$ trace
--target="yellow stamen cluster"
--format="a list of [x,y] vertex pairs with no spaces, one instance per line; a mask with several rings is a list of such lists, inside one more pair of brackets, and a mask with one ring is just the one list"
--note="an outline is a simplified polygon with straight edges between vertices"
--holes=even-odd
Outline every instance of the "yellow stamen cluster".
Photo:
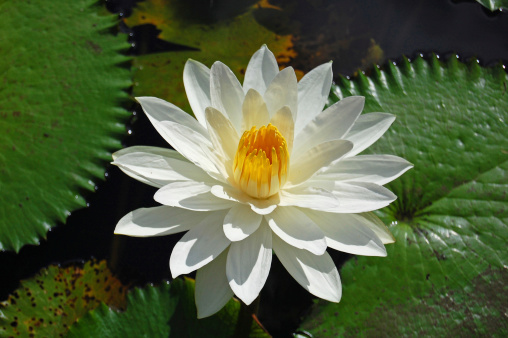
[[286,140],[274,125],[269,124],[258,129],[254,126],[249,130],[244,132],[239,142],[233,165],[234,177],[235,181],[244,192],[253,197],[260,198],[266,198],[277,193],[279,189],[286,181],[288,172],[289,156]]

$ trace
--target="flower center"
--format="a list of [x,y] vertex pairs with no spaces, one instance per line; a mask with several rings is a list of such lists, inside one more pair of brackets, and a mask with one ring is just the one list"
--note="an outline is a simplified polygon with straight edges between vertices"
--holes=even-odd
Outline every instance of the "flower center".
[[289,155],[286,140],[274,125],[269,124],[258,129],[254,126],[249,130],[244,132],[239,142],[233,165],[234,177],[236,182],[244,192],[253,197],[260,198],[266,198],[275,194],[279,191],[279,188],[285,184],[288,172]]

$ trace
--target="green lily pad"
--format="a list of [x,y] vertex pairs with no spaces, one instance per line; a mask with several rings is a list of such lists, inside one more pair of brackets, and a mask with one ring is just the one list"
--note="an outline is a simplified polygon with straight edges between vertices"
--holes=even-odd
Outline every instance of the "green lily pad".
[[504,10],[508,9],[508,0],[475,0],[479,3],[485,7],[492,11],[500,10]]
[[[229,301],[223,309],[213,316],[203,319],[196,319],[197,315],[194,303],[194,281],[189,279],[175,279],[169,284],[163,284],[157,287],[148,286],[143,289],[135,289],[127,297],[127,309],[122,312],[115,311],[104,304],[90,312],[77,322],[69,331],[69,337],[97,337],[102,336],[117,337],[231,337],[235,332],[235,328],[238,317],[240,306],[239,302],[233,299]],[[269,337],[256,321],[252,321],[249,337]]]
[[125,35],[115,36],[109,32],[118,21],[113,15],[98,15],[104,11],[102,7],[95,5],[96,0],[14,1],[0,0],[0,72],[3,76],[0,97],[0,250],[19,250],[24,244],[36,244],[57,221],[64,222],[71,211],[86,205],[82,192],[94,189],[94,180],[104,178],[105,163],[111,159],[110,151],[121,148],[120,137],[126,133],[124,123],[130,114],[120,106],[129,98],[124,90],[131,85],[130,71],[121,65],[130,59],[119,52],[128,48]]
[[56,266],[52,266],[42,270],[37,276],[21,282],[21,286],[4,302],[0,304],[0,336],[4,337],[19,336],[57,337],[66,333],[71,325],[79,318],[89,311],[97,307],[103,302],[115,308],[124,308],[126,289],[111,273],[107,267],[105,261],[99,262],[88,262],[83,265],[74,265],[63,268]]
[[316,336],[358,334],[373,336],[432,336],[507,335],[506,305],[508,301],[508,251],[505,246],[508,241],[508,140],[506,136],[508,113],[507,75],[502,65],[484,69],[475,62],[464,64],[453,58],[444,63],[433,56],[428,62],[420,57],[411,62],[406,59],[397,65],[390,63],[382,70],[375,68],[369,76],[361,75],[350,81],[342,78],[331,94],[332,102],[349,95],[366,95],[366,112],[383,111],[395,114],[398,118],[382,139],[369,148],[369,152],[396,154],[415,164],[414,168],[387,186],[398,196],[398,200],[378,213],[389,225],[396,239],[395,243],[387,246],[388,256],[384,258],[356,257],[345,264],[341,270],[343,297],[339,304],[319,302],[300,328]]
[[[134,62],[134,96],[154,96],[167,100],[188,112],[192,112],[187,100],[182,79],[185,62],[190,58],[200,61],[210,67],[217,59],[226,64],[239,76],[243,74],[252,54],[265,43],[278,59],[279,64],[287,62],[295,56],[290,35],[281,36],[272,32],[257,22],[254,13],[257,7],[263,5],[263,0],[255,6],[247,7],[246,11],[226,20],[207,22],[204,17],[201,21],[192,16],[198,9],[192,6],[192,2],[186,3],[176,0],[148,0],[138,4],[130,17],[124,20],[129,27],[147,24],[153,24],[161,31],[159,38],[172,43],[184,45],[197,50],[177,51],[144,55],[137,57]],[[184,14],[190,10],[191,14]]]

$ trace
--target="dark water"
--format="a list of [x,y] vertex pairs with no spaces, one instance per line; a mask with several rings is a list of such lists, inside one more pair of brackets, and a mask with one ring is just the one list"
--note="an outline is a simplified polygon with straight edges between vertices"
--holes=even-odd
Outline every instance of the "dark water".
[[[258,10],[255,17],[264,25],[280,33],[292,33],[295,37],[295,49],[299,55],[290,63],[296,68],[306,71],[324,62],[334,60],[334,74],[351,75],[360,68],[367,69],[374,63],[383,64],[388,59],[398,60],[403,54],[412,57],[418,54],[436,53],[443,58],[457,54],[461,59],[478,58],[483,65],[508,61],[508,15],[504,13],[490,13],[474,1],[455,2],[443,0],[386,0],[346,1],[274,0],[269,2],[280,7],[282,11]],[[65,225],[61,224],[51,230],[39,246],[25,246],[19,254],[0,252],[0,300],[4,299],[18,286],[21,279],[28,278],[47,265],[94,258],[107,259],[115,273],[122,279],[138,285],[170,279],[169,260],[172,248],[182,235],[177,235],[154,238],[134,238],[112,235],[116,222],[125,214],[137,208],[157,205],[152,199],[155,189],[131,179],[112,166],[107,168],[106,180],[98,185],[96,193],[87,195],[89,207],[73,212]],[[275,258],[268,281],[261,295],[260,320],[271,333],[277,336],[288,336],[297,328],[299,319],[309,308],[312,302],[311,296],[295,282]],[[214,22],[224,20],[245,10],[254,1],[210,1],[192,0],[181,4],[183,12],[201,8],[193,19]],[[157,27],[147,25],[140,27],[126,27],[120,24],[119,31],[132,34],[131,40],[135,46],[129,53],[138,54],[188,49],[183,46],[159,39]],[[134,105],[127,108],[133,111],[133,117],[124,141],[125,146],[140,145],[167,146],[138,108]],[[109,10],[122,16],[129,16],[136,0],[111,0],[106,3]],[[331,250],[332,256],[339,266],[350,256]]]

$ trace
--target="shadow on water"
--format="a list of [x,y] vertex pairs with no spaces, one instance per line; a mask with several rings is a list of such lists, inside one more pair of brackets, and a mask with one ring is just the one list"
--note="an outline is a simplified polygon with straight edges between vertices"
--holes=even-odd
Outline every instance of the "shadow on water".
[[[441,0],[385,0],[347,1],[273,0],[269,2],[281,9],[256,9],[255,16],[260,23],[281,34],[293,34],[294,48],[298,55],[290,64],[296,68],[307,71],[320,64],[332,60],[335,74],[351,75],[359,68],[368,68],[374,63],[382,63],[389,59],[398,59],[403,55],[413,56],[417,53],[457,54],[464,59],[475,57],[487,65],[500,60],[506,61],[508,53],[508,15],[504,13],[490,14],[475,2],[454,2]],[[153,197],[155,189],[131,179],[115,167],[109,166],[105,182],[99,183],[96,193],[88,194],[89,207],[75,212],[68,218],[66,225],[60,224],[52,230],[39,246],[25,246],[19,254],[0,252],[0,299],[5,299],[19,284],[19,280],[30,277],[42,268],[53,263],[64,263],[72,260],[107,259],[115,272],[124,280],[139,285],[171,278],[168,263],[172,248],[182,235],[176,235],[153,238],[134,238],[113,235],[114,226],[122,216],[136,208],[156,206]],[[275,257],[270,275],[261,296],[260,320],[274,336],[290,336],[298,326],[300,318],[312,305],[312,297],[291,278]],[[179,4],[182,16],[188,15],[189,8],[197,8],[196,15],[188,19],[204,22],[220,22],[245,11],[255,1],[213,1],[194,0]],[[123,31],[131,34],[134,46],[131,52],[136,55],[189,49],[158,38],[160,31],[153,24],[135,27],[120,27]],[[167,147],[164,141],[137,107],[127,131],[125,146],[142,145]],[[129,16],[138,0],[108,0],[108,9],[123,16]],[[340,266],[351,256],[330,250],[334,261]]]

